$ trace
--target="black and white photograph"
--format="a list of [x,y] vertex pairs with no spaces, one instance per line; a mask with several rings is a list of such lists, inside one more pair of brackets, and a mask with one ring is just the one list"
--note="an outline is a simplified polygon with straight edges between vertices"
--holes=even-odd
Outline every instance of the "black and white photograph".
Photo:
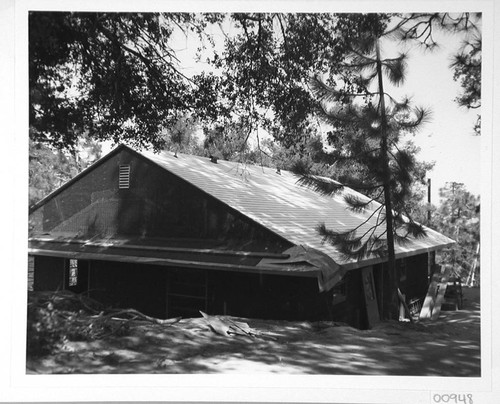
[[14,114],[11,163],[4,164],[5,187],[16,192],[4,210],[12,252],[3,294],[8,326],[6,353],[6,401],[123,401],[451,403],[495,403],[494,323],[498,277],[494,272],[494,170],[495,71],[493,49],[495,1],[443,2],[240,1],[202,2],[40,2],[12,0],[7,7],[16,39],[5,51],[16,63],[5,85],[16,93],[3,109]]

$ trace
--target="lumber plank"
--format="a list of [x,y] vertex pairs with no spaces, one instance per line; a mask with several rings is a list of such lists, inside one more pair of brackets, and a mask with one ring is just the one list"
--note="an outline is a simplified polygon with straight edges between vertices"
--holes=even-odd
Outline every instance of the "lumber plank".
[[434,320],[438,318],[441,310],[441,306],[444,300],[444,295],[446,291],[447,284],[451,270],[451,266],[445,266],[438,272],[436,272],[433,276],[426,296],[419,315],[419,320]]

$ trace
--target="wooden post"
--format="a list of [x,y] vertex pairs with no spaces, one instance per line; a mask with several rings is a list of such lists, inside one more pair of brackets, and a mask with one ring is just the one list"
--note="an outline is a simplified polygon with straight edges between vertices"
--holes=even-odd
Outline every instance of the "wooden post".
[[427,181],[427,185],[428,187],[427,191],[428,195],[428,203],[429,205],[427,215],[428,224],[430,224],[431,220],[431,212],[430,208],[431,200],[431,181],[430,177]]

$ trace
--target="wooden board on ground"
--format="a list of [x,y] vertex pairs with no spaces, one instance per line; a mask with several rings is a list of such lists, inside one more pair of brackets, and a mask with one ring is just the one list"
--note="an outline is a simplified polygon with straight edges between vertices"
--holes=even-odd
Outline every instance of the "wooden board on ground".
[[449,277],[449,272],[451,271],[445,271],[445,273],[443,276],[438,288],[438,292],[434,305],[432,312],[431,320],[433,321],[438,319],[441,309],[442,303],[443,303],[446,290]]
[[443,302],[449,276],[451,270],[451,266],[444,266],[441,271],[434,274],[433,276],[419,316],[420,320],[427,319],[434,320],[438,318],[441,310],[441,306]]

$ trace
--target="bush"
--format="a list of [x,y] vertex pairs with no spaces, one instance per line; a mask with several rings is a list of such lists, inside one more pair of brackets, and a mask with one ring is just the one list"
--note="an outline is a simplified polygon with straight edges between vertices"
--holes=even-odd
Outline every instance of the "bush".
[[56,292],[29,292],[27,328],[27,354],[33,356],[41,356],[49,354],[61,347],[68,341],[89,341],[99,339],[111,335],[128,335],[130,328],[127,321],[116,321],[110,316],[96,315],[104,312],[104,307],[92,299],[87,298],[68,291],[58,291]]
[[37,356],[51,353],[56,347],[61,345],[64,341],[64,334],[62,331],[66,326],[63,319],[58,311],[54,309],[53,303],[49,301],[40,306],[34,305],[28,305],[27,338],[27,353]]

